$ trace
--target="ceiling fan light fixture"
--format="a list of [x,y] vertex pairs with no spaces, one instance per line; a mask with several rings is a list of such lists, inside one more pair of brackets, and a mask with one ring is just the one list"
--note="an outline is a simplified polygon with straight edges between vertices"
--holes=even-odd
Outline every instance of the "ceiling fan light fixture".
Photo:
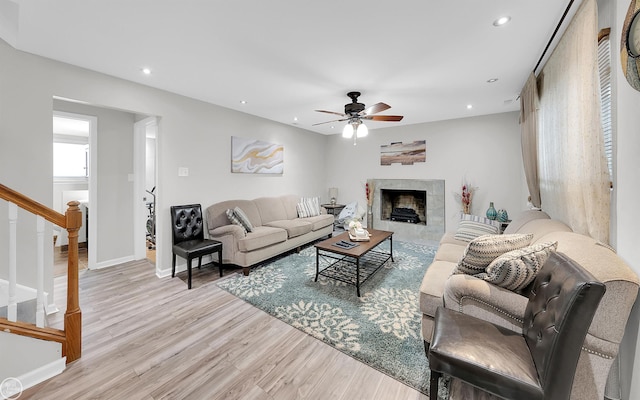
[[368,135],[368,129],[364,123],[360,123],[357,127],[356,136],[359,138],[364,137]]
[[352,137],[354,133],[354,126],[349,123],[347,123],[343,129],[342,136],[343,138],[347,138],[348,139]]

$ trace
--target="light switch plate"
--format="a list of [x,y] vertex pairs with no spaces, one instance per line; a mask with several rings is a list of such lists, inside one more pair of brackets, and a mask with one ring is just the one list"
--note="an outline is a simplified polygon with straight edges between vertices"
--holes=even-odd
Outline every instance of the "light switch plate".
[[183,177],[185,177],[189,175],[189,169],[186,167],[179,167],[178,172],[178,176]]

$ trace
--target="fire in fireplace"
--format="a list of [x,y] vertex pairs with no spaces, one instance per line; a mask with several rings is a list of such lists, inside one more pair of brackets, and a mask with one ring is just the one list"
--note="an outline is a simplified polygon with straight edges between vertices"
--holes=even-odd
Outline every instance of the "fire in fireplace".
[[426,225],[426,204],[427,192],[422,190],[381,189],[381,212],[380,216],[382,220],[387,220],[392,221]]

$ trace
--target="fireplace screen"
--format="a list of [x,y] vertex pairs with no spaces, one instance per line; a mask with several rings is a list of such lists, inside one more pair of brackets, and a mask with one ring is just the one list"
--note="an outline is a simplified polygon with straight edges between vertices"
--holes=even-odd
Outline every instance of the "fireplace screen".
[[409,223],[426,225],[426,191],[416,190],[382,189],[380,193],[381,195],[381,219],[384,220]]

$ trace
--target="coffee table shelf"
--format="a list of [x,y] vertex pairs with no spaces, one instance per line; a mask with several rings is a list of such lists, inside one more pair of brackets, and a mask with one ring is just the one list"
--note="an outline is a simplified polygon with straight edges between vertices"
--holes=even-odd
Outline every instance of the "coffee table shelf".
[[[316,282],[320,275],[356,286],[357,294],[360,298],[360,286],[386,263],[390,260],[393,262],[393,245],[392,238],[393,232],[370,230],[371,238],[369,242],[358,242],[358,246],[347,250],[341,249],[333,244],[342,240],[348,241],[348,233],[344,233],[336,237],[324,241],[315,245],[316,249]],[[382,251],[376,246],[388,239],[390,243],[389,252]],[[321,260],[326,265],[321,268]]]

